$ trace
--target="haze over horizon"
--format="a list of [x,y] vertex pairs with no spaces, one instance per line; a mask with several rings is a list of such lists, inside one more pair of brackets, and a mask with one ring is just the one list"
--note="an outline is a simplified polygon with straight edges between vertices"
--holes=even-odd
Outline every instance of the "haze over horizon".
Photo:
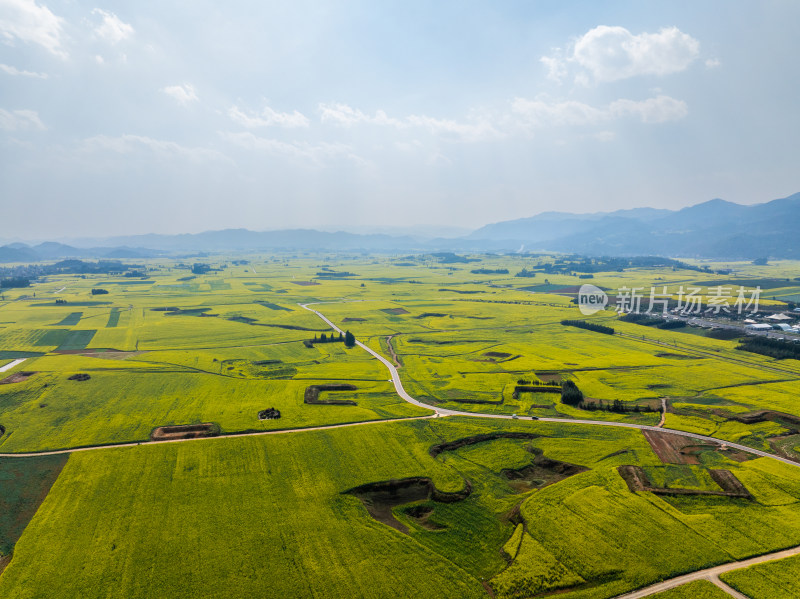
[[243,3],[88,3],[81,0],[0,0],[0,192],[4,238],[57,239],[246,228],[259,231],[298,227],[331,230],[421,226],[466,229],[552,210],[581,213],[643,207],[675,209],[717,198],[744,204],[762,203],[798,192],[796,159],[800,117],[796,112],[799,3],[789,1],[676,3],[515,2],[495,5],[409,2]]

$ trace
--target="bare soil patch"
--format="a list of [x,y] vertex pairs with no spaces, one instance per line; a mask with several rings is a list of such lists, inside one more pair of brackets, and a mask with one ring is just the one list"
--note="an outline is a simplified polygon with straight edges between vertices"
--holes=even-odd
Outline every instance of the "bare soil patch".
[[[407,527],[396,519],[392,512],[392,508],[409,503],[427,500],[443,503],[451,503],[465,499],[472,492],[472,484],[467,480],[463,490],[458,492],[444,492],[437,489],[429,477],[412,477],[410,478],[389,480],[359,486],[344,492],[358,497],[369,513],[374,519],[388,525],[405,534],[409,532]],[[430,518],[432,508],[423,517]]]
[[654,487],[645,472],[640,466],[624,465],[618,467],[618,472],[626,482],[631,492],[649,492],[662,495],[682,495],[715,496],[747,499],[752,500],[752,495],[733,473],[727,470],[709,470],[710,477],[720,486],[721,490],[717,491],[697,489]]
[[800,426],[800,418],[792,415],[770,410],[761,410],[750,413],[738,414],[729,415],[729,419],[737,421],[746,424],[753,424],[769,420],[770,421],[781,423],[788,423],[795,426]]
[[214,423],[202,423],[204,424],[181,425],[174,425],[158,427],[151,432],[151,440],[156,441],[210,437],[217,436],[220,431],[219,425]]
[[590,470],[586,467],[559,461],[544,456],[542,450],[535,448],[530,448],[535,457],[532,464],[518,469],[501,469],[501,474],[508,479],[511,486],[519,492],[525,492],[535,488],[540,488],[558,482],[576,474]]
[[403,308],[397,307],[399,308],[391,308],[381,309],[381,311],[387,313],[387,314],[398,315],[409,314],[410,312]]
[[447,527],[430,521],[430,518],[433,513],[434,509],[431,505],[415,505],[404,509],[403,511],[408,517],[412,518],[418,525],[427,530],[441,530]]
[[7,377],[1,380],[0,379],[0,384],[11,384],[16,383],[23,382],[32,376],[37,373],[34,371],[19,371]]
[[700,443],[690,438],[670,433],[642,430],[643,434],[656,454],[663,463],[680,464],[689,464],[696,465],[700,463],[697,454],[707,449],[716,449],[716,446]]
[[386,337],[387,347],[390,354],[392,360],[396,368],[400,368],[403,366],[402,362],[399,357],[396,353],[392,344],[392,340],[395,335],[390,336]]
[[86,381],[91,379],[90,375],[85,373],[78,373],[68,377],[68,380],[77,381]]
[[358,317],[346,317],[342,319],[342,322],[363,322],[367,321],[367,319]]
[[357,406],[356,402],[352,400],[324,399],[319,399],[321,391],[354,391],[358,388],[351,384],[322,384],[320,385],[312,385],[306,388],[304,394],[304,403],[315,405],[342,405]]
[[483,355],[488,357],[497,358],[507,358],[512,356],[514,354],[503,352],[490,351],[482,354]]
[[546,383],[562,383],[562,375],[557,372],[548,372],[535,372],[536,376],[542,381]]

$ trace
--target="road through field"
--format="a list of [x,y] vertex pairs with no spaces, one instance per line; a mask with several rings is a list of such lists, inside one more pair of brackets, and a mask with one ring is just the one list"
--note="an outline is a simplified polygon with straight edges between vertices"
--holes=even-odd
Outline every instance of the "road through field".
[[[619,427],[670,433],[740,450],[757,456],[771,458],[799,468],[800,463],[757,449],[708,436],[672,429],[660,428],[656,426],[641,425],[632,423],[554,418],[517,417],[512,415],[465,412],[433,406],[422,402],[411,396],[404,388],[397,369],[394,364],[357,339],[356,344],[382,363],[388,370],[397,394],[405,401],[434,413],[426,416],[366,421],[301,428],[265,431],[256,431],[228,434],[211,437],[157,441],[129,442],[116,444],[91,446],[42,452],[20,453],[0,453],[0,457],[33,457],[47,455],[67,454],[80,451],[88,451],[145,445],[194,441],[207,441],[237,437],[295,433],[413,420],[453,416],[462,416],[479,418],[516,419],[528,421],[536,420],[561,424]],[[707,579],[717,584],[719,574],[756,564],[800,554],[800,546],[785,550],[698,571],[655,584],[621,596],[616,599],[635,599],[680,586],[696,580]],[[319,311],[308,306],[317,305],[309,303],[299,305],[316,315],[335,331],[345,333],[341,329]],[[21,363],[25,359],[18,359],[3,367],[0,371],[8,370]],[[723,589],[734,596],[731,589]]]
[[4,372],[11,369],[24,362],[27,358],[22,358],[14,360],[11,362],[1,367],[0,368],[0,372]]
[[[649,596],[653,594],[671,589],[697,580],[706,579],[716,584],[720,574],[766,562],[790,557],[800,554],[800,546],[767,554],[706,569],[670,579],[617,597],[614,599],[637,599]],[[735,595],[723,588],[727,592],[738,598],[744,596],[734,591]]]
[[[662,427],[610,421],[578,420],[574,419],[544,417],[536,419],[543,422],[550,422],[568,424],[621,427],[660,432],[667,432],[732,448],[762,457],[768,457],[796,467],[800,467],[800,463],[766,452],[743,445],[703,435]],[[417,406],[433,410],[438,416],[464,416],[485,418],[535,420],[530,417],[515,417],[511,415],[470,412],[466,412],[437,407],[422,402],[410,396],[404,388],[397,369],[391,362],[363,343],[356,339],[356,344],[384,364],[392,375],[390,381],[394,384],[397,394],[406,401]],[[300,304],[300,306],[314,313],[337,332],[344,333],[341,329],[319,311],[308,306],[317,304]]]

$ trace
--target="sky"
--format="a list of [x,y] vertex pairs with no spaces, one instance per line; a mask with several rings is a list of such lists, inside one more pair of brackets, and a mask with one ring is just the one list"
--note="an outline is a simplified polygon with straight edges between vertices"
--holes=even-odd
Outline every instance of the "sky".
[[410,227],[466,229],[552,210],[581,213],[647,206],[675,209],[717,198],[751,205],[799,192],[800,56],[800,3],[795,0],[590,1],[540,0],[470,1],[205,1],[0,0],[0,238],[51,239],[153,233],[189,233],[227,228],[268,230],[294,227],[362,230]]

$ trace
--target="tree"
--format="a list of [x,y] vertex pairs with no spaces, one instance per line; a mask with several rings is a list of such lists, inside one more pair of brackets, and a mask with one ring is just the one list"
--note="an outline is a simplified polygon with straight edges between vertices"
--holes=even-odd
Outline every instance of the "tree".
[[356,343],[356,341],[354,336],[349,330],[345,332],[344,342],[345,346],[345,347],[350,348],[354,347]]
[[562,382],[561,402],[568,405],[577,406],[583,402],[584,397],[582,392],[578,388],[576,384],[573,381],[567,380]]

